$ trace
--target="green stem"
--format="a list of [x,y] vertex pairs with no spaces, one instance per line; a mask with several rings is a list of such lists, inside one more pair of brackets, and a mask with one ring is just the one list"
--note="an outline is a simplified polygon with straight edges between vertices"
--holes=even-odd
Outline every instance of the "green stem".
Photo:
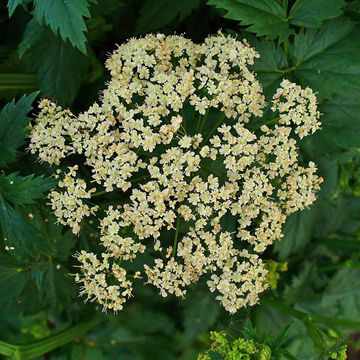
[[173,246],[173,257],[175,257],[177,248],[178,236],[179,236],[180,224],[180,216],[178,215],[176,224],[176,228],[174,241]]
[[107,192],[106,190],[102,190],[97,192],[96,192],[91,195],[92,199],[94,197],[100,196],[107,193]]
[[252,130],[255,131],[259,129],[264,125],[268,126],[271,125],[278,123],[278,122],[280,119],[280,117],[275,117],[277,118],[273,118],[263,123],[257,124],[256,125]]
[[94,319],[85,323],[77,325],[72,328],[65,330],[44,339],[38,340],[28,344],[22,345],[15,345],[0,341],[0,354],[8,357],[12,360],[30,360],[45,354],[74,340],[94,327],[99,324],[100,320],[98,317]]
[[268,298],[263,298],[262,301],[264,303],[284,314],[288,315],[297,319],[303,322],[309,321],[309,320],[315,323],[321,323],[329,325],[335,325],[342,326],[353,329],[360,329],[360,321],[344,319],[340,319],[329,317],[312,314],[308,314],[304,312],[297,310],[278,301],[272,300]]
[[210,139],[215,132],[222,123],[223,122],[225,118],[225,114],[222,114],[222,115],[218,120],[215,125],[211,130],[207,136],[204,142],[205,145]]

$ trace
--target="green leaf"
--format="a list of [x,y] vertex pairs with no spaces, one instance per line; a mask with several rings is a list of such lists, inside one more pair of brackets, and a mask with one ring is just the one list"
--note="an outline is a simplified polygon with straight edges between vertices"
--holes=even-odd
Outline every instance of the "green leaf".
[[324,115],[320,118],[322,126],[321,125],[322,130],[317,132],[312,136],[305,140],[307,148],[312,154],[323,155],[327,155],[334,154],[340,150],[347,150],[353,147],[359,147],[360,143],[360,123],[359,119],[360,109],[360,92],[355,93],[348,93],[345,95],[337,95],[333,97],[328,101],[324,102],[319,108],[320,112]]
[[324,292],[322,300],[323,304],[331,303],[336,301],[340,301],[351,295],[360,295],[360,270],[356,269],[349,269],[345,268],[339,270],[333,277],[328,284]]
[[76,293],[76,288],[74,280],[69,274],[69,270],[62,265],[58,264],[57,265],[50,261],[43,278],[44,288],[43,286],[44,297],[53,309],[57,305],[61,305],[63,306],[69,303],[72,297],[75,297]]
[[14,161],[18,155],[17,150],[24,143],[25,135],[24,129],[29,120],[26,116],[32,108],[32,104],[38,93],[33,93],[27,96],[23,96],[16,104],[14,100],[7,104],[0,112],[0,167],[3,167],[9,163]]
[[234,20],[240,21],[240,25],[249,26],[246,30],[252,32],[259,36],[266,36],[267,39],[271,40],[279,38],[280,42],[286,40],[294,31],[289,25],[314,28],[321,26],[323,21],[329,19],[334,18],[342,14],[341,8],[345,5],[344,0],[333,0],[330,2],[326,0],[297,0],[288,13],[287,1],[282,2],[274,0],[209,0],[207,5],[212,5],[225,10],[225,17]]
[[283,78],[287,67],[288,66],[285,54],[283,50],[280,46],[276,46],[275,41],[270,41],[263,39],[258,39],[252,36],[248,38],[252,46],[260,53],[260,58],[256,59],[254,64],[252,68],[257,74],[260,82],[265,90],[268,89],[273,92]]
[[240,21],[240,25],[249,26],[247,30],[254,33],[258,36],[265,36],[270,40],[279,37],[281,42],[294,32],[289,27],[287,16],[287,9],[276,1],[272,0],[209,0],[207,4],[226,10],[225,17],[234,20]]
[[201,0],[184,0],[180,1],[164,0],[146,0],[142,5],[136,27],[136,33],[146,33],[158,29],[175,22],[180,22],[189,15],[195,9],[200,6]]
[[18,297],[24,288],[26,284],[30,279],[30,274],[28,269],[24,268],[22,264],[14,260],[11,256],[4,254],[0,253],[0,303],[3,304],[11,302]]
[[286,304],[294,304],[302,299],[303,299],[311,295],[311,290],[312,280],[315,278],[316,272],[315,268],[313,264],[307,261],[302,263],[300,271],[296,276],[294,273],[291,282],[291,284],[286,286],[284,292],[283,298],[285,299]]
[[8,0],[7,7],[8,7],[9,17],[11,17],[15,11],[17,7],[23,4],[28,3],[32,0]]
[[339,270],[338,270],[330,280],[323,292],[321,300],[321,313],[332,316],[353,319],[360,319],[360,269],[352,269],[344,268]]
[[74,99],[79,89],[83,77],[88,68],[88,60],[81,52],[73,47],[68,43],[63,42],[60,38],[55,36],[47,27],[41,26],[33,19],[28,24],[22,41],[19,46],[19,50],[20,56],[26,53],[29,66],[37,75],[37,80],[45,96],[53,97],[60,105],[65,106],[70,105]]
[[22,214],[17,211],[0,195],[0,224],[3,236],[4,236],[4,242],[6,246],[13,247],[17,254],[38,254],[40,249],[44,248],[44,243],[40,233]]
[[291,9],[289,16],[291,24],[296,25],[302,27],[321,27],[323,20],[334,18],[342,14],[341,8],[345,5],[345,0],[334,0],[330,1],[326,0],[297,0]]
[[351,22],[342,18],[338,18],[327,22],[321,29],[317,30],[312,29],[302,30],[294,39],[294,44],[290,46],[289,52],[295,64],[294,69],[294,74],[304,86],[310,86],[313,90],[318,91],[322,98],[329,98],[336,93],[348,93],[358,92],[360,87],[360,43],[358,40],[358,33]]
[[193,339],[205,332],[207,332],[212,325],[214,324],[218,314],[219,314],[219,305],[209,293],[198,292],[193,294],[193,296],[188,299],[184,305],[184,327],[185,335],[186,339]]
[[35,0],[34,3],[35,6],[34,15],[41,25],[45,22],[56,35],[58,30],[59,30],[61,36],[64,40],[69,39],[72,45],[76,47],[85,54],[86,52],[86,38],[84,34],[86,30],[86,25],[83,17],[90,17],[89,8],[88,10],[89,5],[86,0],[67,1],[61,0],[54,0],[50,1],[46,0]]
[[275,252],[278,253],[278,256],[281,261],[288,259],[289,255],[296,253],[302,250],[306,245],[309,241],[311,237],[313,227],[315,223],[316,217],[316,207],[311,208],[303,211],[299,211],[291,215],[287,220],[284,226],[283,231],[284,235],[282,239],[277,242],[274,248]]
[[56,183],[56,181],[50,178],[44,178],[43,176],[35,177],[31,175],[23,177],[18,175],[18,173],[13,173],[8,175],[2,174],[0,176],[0,192],[3,197],[8,201],[12,203],[22,205],[34,203],[38,199],[42,198],[47,191],[53,187]]

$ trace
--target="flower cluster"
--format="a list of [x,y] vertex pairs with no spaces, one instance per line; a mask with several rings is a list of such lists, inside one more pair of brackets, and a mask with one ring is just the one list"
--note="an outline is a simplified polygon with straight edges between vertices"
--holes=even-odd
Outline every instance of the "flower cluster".
[[[188,286],[203,278],[225,308],[232,313],[245,306],[256,304],[260,293],[268,287],[266,265],[261,258],[261,253],[282,235],[282,227],[288,215],[312,205],[322,180],[316,174],[316,164],[300,165],[296,140],[311,134],[319,128],[315,96],[311,89],[303,89],[285,80],[273,98],[274,119],[266,122],[260,119],[266,105],[261,85],[249,68],[259,54],[246,43],[220,33],[209,37],[200,45],[180,36],[149,35],[141,39],[132,39],[118,48],[106,63],[112,77],[99,101],[77,117],[68,110],[63,110],[48,100],[41,100],[39,113],[31,130],[30,151],[39,154],[40,159],[64,167],[73,161],[82,162],[83,167],[72,166],[58,184],[65,192],[53,191],[50,195],[52,207],[60,222],[71,226],[75,233],[79,232],[81,220],[95,213],[100,217],[100,241],[105,251],[99,259],[95,254],[82,251],[76,256],[81,266],[75,280],[83,285],[81,291],[89,299],[98,301],[105,309],[120,310],[132,291],[132,278],[146,277],[146,282],[158,288],[161,295],[185,296]],[[127,269],[127,264],[146,251],[154,259],[135,274]],[[89,205],[94,195],[113,193],[107,199],[107,209]],[[96,189],[86,190],[85,178],[96,185]]]

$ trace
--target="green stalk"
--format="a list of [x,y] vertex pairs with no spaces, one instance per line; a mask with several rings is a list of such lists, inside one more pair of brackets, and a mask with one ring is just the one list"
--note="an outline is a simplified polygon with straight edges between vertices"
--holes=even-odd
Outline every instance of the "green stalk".
[[273,118],[269,120],[264,123],[256,124],[257,125],[253,128],[251,130],[255,131],[259,129],[264,125],[266,125],[266,126],[278,123],[278,122],[280,119],[280,117],[275,117],[277,118]]
[[174,241],[173,246],[173,257],[175,257],[177,248],[178,236],[179,236],[180,224],[180,217],[178,214],[176,225],[176,229]]
[[74,340],[94,327],[99,324],[100,320],[98,317],[94,319],[85,323],[77,325],[69,329],[60,332],[52,336],[23,345],[19,345],[9,344],[5,342],[0,342],[0,354],[8,357],[12,360],[30,360],[45,354]]
[[353,329],[360,329],[360,321],[344,319],[340,319],[329,317],[312,314],[308,314],[304,312],[297,310],[278,301],[272,300],[268,298],[263,298],[262,301],[264,303],[284,314],[288,315],[301,321],[305,323],[310,320],[314,323],[321,323],[329,325],[342,326]]
[[102,190],[97,192],[96,192],[91,195],[92,199],[94,197],[100,196],[107,193],[107,192],[106,190]]

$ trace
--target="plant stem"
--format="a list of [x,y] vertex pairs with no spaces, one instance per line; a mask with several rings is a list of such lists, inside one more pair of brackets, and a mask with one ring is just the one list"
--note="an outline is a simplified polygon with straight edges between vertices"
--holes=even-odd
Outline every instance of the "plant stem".
[[22,345],[15,345],[0,341],[0,354],[9,357],[13,360],[28,360],[36,358],[49,352],[74,340],[94,327],[99,324],[100,320],[98,317],[88,322],[80,324],[51,336],[28,344]]
[[176,228],[174,241],[173,246],[173,254],[172,254],[174,258],[176,255],[177,245],[179,233],[180,227],[180,216],[178,215],[176,224]]
[[276,124],[280,119],[280,117],[275,117],[277,118],[273,118],[269,120],[264,123],[258,124],[251,130],[255,131],[259,129],[264,125],[268,126],[269,125]]
[[95,197],[103,195],[104,194],[108,192],[106,190],[102,190],[97,192],[96,192],[91,195],[92,198]]

